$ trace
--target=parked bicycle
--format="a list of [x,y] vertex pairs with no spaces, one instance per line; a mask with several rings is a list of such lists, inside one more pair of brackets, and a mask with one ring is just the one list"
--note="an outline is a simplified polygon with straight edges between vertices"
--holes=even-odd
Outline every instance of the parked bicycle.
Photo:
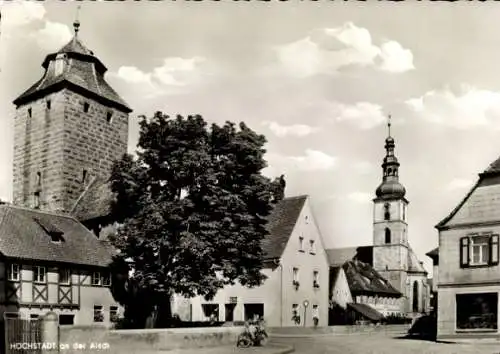
[[263,319],[257,318],[259,319],[249,320],[245,323],[245,327],[243,332],[238,336],[237,345],[239,347],[247,348],[253,346],[263,346],[267,343],[268,339],[268,335],[265,329],[264,323]]

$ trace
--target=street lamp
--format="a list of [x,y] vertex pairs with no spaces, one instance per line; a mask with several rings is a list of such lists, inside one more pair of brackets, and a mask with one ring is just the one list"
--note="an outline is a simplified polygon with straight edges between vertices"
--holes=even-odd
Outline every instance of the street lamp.
[[310,303],[306,300],[303,301],[304,311],[304,328],[306,325],[306,314],[307,308],[309,304]]

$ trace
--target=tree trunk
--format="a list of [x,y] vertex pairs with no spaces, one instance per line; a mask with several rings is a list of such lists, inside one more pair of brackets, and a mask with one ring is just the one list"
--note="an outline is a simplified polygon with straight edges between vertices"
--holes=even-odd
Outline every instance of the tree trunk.
[[170,295],[162,298],[156,307],[156,319],[155,328],[165,328],[172,327],[172,318],[171,299]]

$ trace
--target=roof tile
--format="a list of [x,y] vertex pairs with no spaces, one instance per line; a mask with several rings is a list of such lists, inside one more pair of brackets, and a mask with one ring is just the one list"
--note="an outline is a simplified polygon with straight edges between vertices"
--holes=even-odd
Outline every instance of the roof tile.
[[383,295],[391,295],[400,297],[402,294],[397,290],[385,279],[368,264],[360,261],[354,260],[356,261],[347,261],[343,266],[344,271],[352,294],[354,295],[358,293],[370,293]]
[[[103,243],[92,233],[74,218],[62,215],[21,208],[9,205],[0,205],[0,253],[7,257],[44,261],[68,263],[104,267],[111,262],[113,253],[112,249]],[[50,229],[56,229],[63,233],[64,242],[53,243],[46,227]]]

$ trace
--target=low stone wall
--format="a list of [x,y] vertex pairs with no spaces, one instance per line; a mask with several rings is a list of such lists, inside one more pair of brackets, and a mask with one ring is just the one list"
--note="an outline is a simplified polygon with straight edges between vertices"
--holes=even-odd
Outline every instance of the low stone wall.
[[268,330],[271,335],[298,335],[321,334],[343,334],[366,333],[381,333],[381,332],[389,334],[406,334],[411,325],[406,324],[401,325],[382,325],[378,326],[372,325],[363,325],[341,326],[334,326],[313,328],[309,327],[281,327],[269,328]]
[[[85,345],[85,350],[98,349],[95,347],[101,345],[101,349],[105,349],[107,354],[122,353],[130,352],[172,350],[182,348],[196,348],[213,347],[229,345],[236,345],[237,336],[243,331],[243,327],[227,327],[160,329],[122,330],[110,330],[103,328],[87,327],[61,326],[60,334],[61,338],[60,342],[68,347],[64,352],[65,354],[82,353],[81,345]],[[80,345],[80,350],[75,346]]]

